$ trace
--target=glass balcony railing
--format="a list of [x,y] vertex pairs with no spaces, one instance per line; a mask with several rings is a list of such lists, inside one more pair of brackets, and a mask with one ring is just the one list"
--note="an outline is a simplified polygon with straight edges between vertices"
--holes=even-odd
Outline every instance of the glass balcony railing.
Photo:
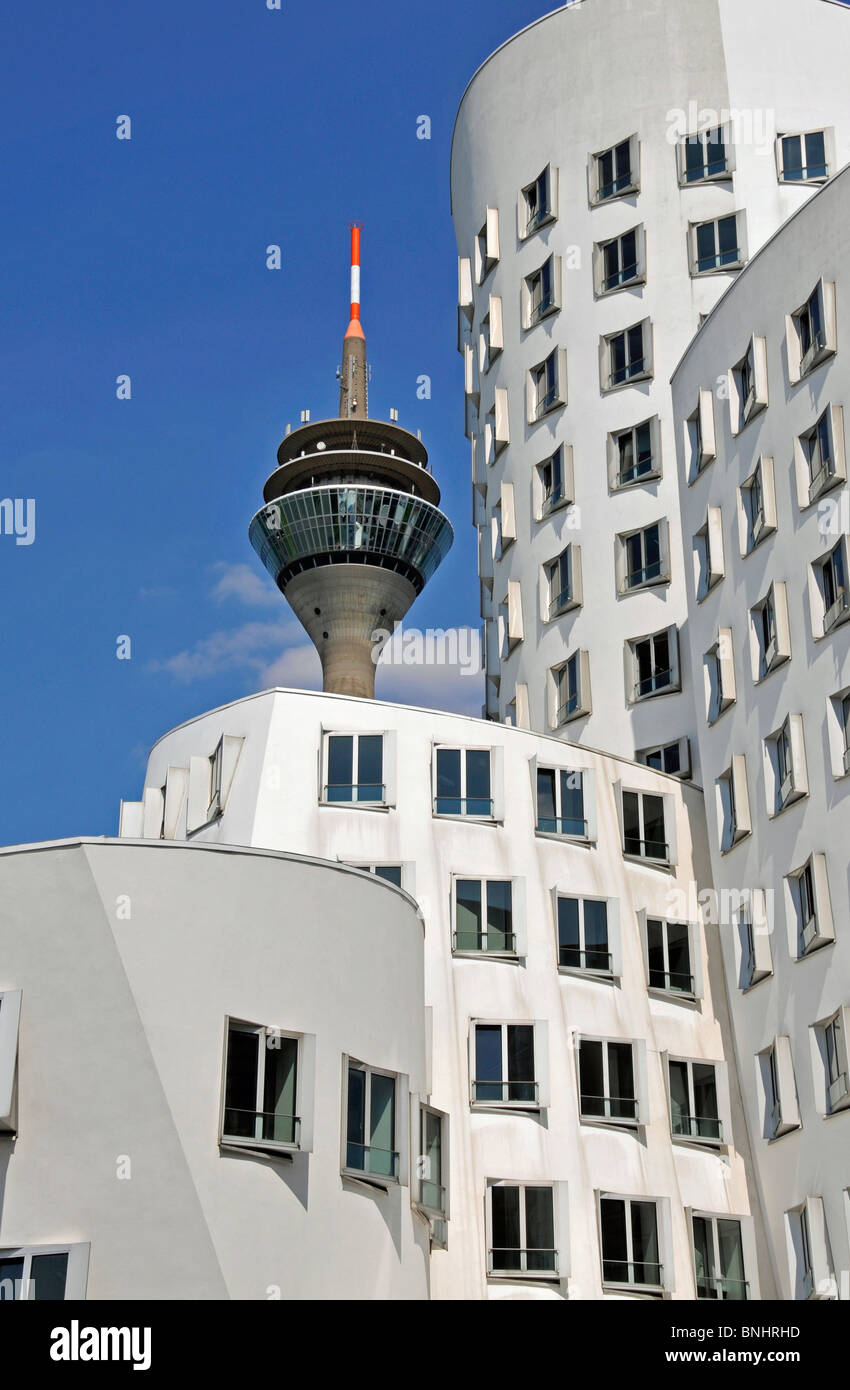
[[639,1117],[638,1099],[634,1097],[596,1096],[582,1094],[580,1098],[580,1110],[582,1118],[588,1118],[612,1120],[625,1120],[636,1121]]
[[373,784],[365,783],[353,784],[335,783],[326,785],[324,789],[324,798],[325,802],[344,803],[361,803],[365,802],[382,803],[385,798],[385,784]]
[[696,1279],[697,1297],[703,1299],[741,1301],[749,1300],[749,1285],[747,1281],[723,1276],[698,1275]]
[[683,1113],[678,1113],[672,1115],[672,1134],[677,1137],[722,1142],[722,1123],[719,1118],[701,1115],[691,1115]]
[[604,1283],[630,1286],[661,1287],[663,1278],[663,1265],[657,1262],[647,1261],[623,1261],[603,1258],[603,1279]]
[[567,946],[559,946],[559,964],[562,968],[582,970],[597,973],[611,973],[613,960],[611,953],[604,949],[598,948],[583,949]]
[[488,1275],[511,1275],[541,1273],[556,1274],[558,1269],[558,1253],[557,1249],[541,1248],[520,1249],[516,1248],[499,1247],[488,1250]]
[[434,806],[435,814],[450,816],[491,817],[493,812],[493,802],[491,798],[477,797],[459,797],[438,795],[435,799]]
[[650,988],[676,993],[694,994],[694,979],[691,974],[684,972],[677,972],[650,967],[649,972],[649,982]]
[[473,930],[454,932],[453,937],[453,951],[487,954],[515,954],[516,948],[516,939],[515,934],[508,932],[477,932]]
[[397,1178],[399,1157],[397,1152],[374,1146],[363,1145],[349,1140],[346,1145],[346,1166],[348,1170],[377,1176]]
[[300,1141],[300,1118],[295,1116],[226,1106],[223,1119],[222,1139],[243,1142],[249,1141],[287,1145],[297,1147]]
[[536,1103],[539,1095],[539,1087],[537,1082],[512,1080],[502,1081],[489,1080],[485,1081],[474,1080],[472,1084],[473,1100],[479,1103],[489,1103],[504,1104],[521,1102]]
[[539,817],[537,823],[537,832],[545,834],[553,834],[577,837],[585,837],[587,833],[587,820],[569,817]]

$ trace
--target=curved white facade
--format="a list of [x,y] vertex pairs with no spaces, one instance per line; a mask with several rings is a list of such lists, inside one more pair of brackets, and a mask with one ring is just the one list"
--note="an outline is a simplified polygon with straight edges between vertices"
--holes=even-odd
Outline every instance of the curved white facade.
[[[682,1300],[695,1297],[692,1213],[739,1220],[749,1297],[771,1296],[771,1269],[756,1257],[758,1218],[750,1209],[745,1168],[746,1145],[734,1072],[725,1064],[725,994],[698,927],[695,887],[707,874],[701,795],[677,779],[555,739],[448,714],[331,695],[272,690],[200,716],[162,738],[151,753],[143,803],[123,804],[123,832],[184,837],[193,821],[192,791],[181,791],[205,770],[203,821],[190,835],[193,845],[224,843],[287,849],[369,867],[398,868],[403,885],[417,899],[425,924],[425,983],[419,1008],[428,1030],[429,1075],[423,1088],[431,1106],[448,1116],[443,1180],[448,1189],[447,1247],[437,1228],[431,1259],[431,1294],[438,1298],[612,1297],[653,1292]],[[493,1270],[493,1186],[504,1183],[551,1189],[556,1267],[518,1279]],[[626,1287],[610,1257],[604,1280],[599,1215],[604,1196],[654,1205],[662,1279],[658,1288]],[[621,1124],[589,1113],[577,1058],[582,1039],[630,1045],[635,1114]],[[723,1134],[671,1136],[670,1058],[713,1062]],[[479,1026],[533,1029],[533,1096],[527,1089],[478,1095]],[[605,902],[611,969],[590,972],[573,953],[560,954],[555,898]],[[329,739],[382,737],[379,799],[358,804],[337,800],[339,781],[329,773]],[[510,932],[490,955],[458,931],[470,918],[456,908],[473,883],[510,885]],[[648,972],[647,919],[690,921],[690,982],[683,990]],[[663,810],[667,863],[624,854],[623,791],[658,797]],[[560,824],[561,835],[549,833],[536,777],[548,767],[582,774],[582,823]],[[472,816],[456,814],[460,804],[434,776],[440,749],[482,752],[490,782],[459,789],[478,798]],[[208,813],[209,765],[219,746],[238,750],[222,781],[221,797]],[[300,927],[309,939],[313,914]],[[335,906],[345,916],[348,897]]]
[[[741,274],[687,351],[672,380],[678,432],[682,528],[688,544],[712,516],[711,585],[699,587],[704,555],[692,564],[689,633],[692,669],[706,674],[696,714],[715,886],[728,905],[721,928],[739,1066],[759,1181],[782,1295],[800,1298],[805,1290],[805,1267],[800,1255],[800,1212],[806,1205],[814,1265],[814,1290],[847,1298],[850,1126],[845,1016],[850,1000],[848,861],[850,666],[847,550],[850,521],[844,433],[850,389],[846,341],[850,326],[850,276],[847,271],[850,172],[841,173],[784,227]],[[693,477],[686,424],[701,390],[714,419],[716,450]],[[768,912],[756,924],[753,959],[734,899],[741,888],[765,893]],[[748,418],[736,368],[749,351],[757,366]],[[774,1125],[770,1049],[779,1061],[779,1123]],[[808,353],[804,314],[816,326]],[[735,797],[735,826],[730,825],[729,780]]]
[[[499,48],[473,77],[460,104],[452,150],[452,204],[460,261],[459,347],[463,353],[488,672],[486,714],[642,759],[653,751],[660,766],[699,778],[693,749],[680,742],[694,733],[695,673],[680,633],[686,618],[686,569],[679,520],[669,376],[690,339],[742,263],[801,205],[821,177],[819,146],[805,134],[824,132],[822,158],[830,174],[850,157],[846,80],[850,20],[843,7],[820,0],[682,0],[674,5],[591,0],[549,14]],[[545,461],[560,448],[563,505],[547,512]],[[678,137],[722,126],[723,150],[707,146],[690,161]],[[570,546],[564,570],[546,570]],[[558,672],[571,656],[577,662],[559,681]],[[549,261],[551,280],[535,279]]]
[[[408,1143],[399,1120],[400,1180],[381,1189],[341,1175],[340,1122],[346,1056],[399,1076],[396,1101],[403,1115],[426,1088],[422,923],[415,905],[397,889],[346,868],[279,853],[162,841],[82,840],[0,851],[3,910],[0,929],[0,1278],[33,1278],[38,1298],[44,1252],[69,1254],[64,1296],[95,1299],[425,1299],[429,1290],[427,1226],[412,1211],[409,1189]],[[229,1024],[266,1030],[259,1050],[268,1060],[296,1053],[297,1144],[229,1140],[226,1087]],[[17,1047],[17,1096],[9,1117],[2,1092]],[[15,1265],[16,1250],[33,1264]]]

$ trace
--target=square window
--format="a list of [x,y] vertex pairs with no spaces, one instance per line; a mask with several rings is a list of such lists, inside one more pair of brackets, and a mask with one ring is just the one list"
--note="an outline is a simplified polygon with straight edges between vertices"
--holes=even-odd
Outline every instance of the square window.
[[384,765],[384,736],[380,734],[329,734],[325,735],[324,761],[325,769],[323,800],[327,804],[387,805]]
[[669,556],[666,520],[617,536],[618,591],[622,594],[669,581]]
[[722,127],[713,127],[687,136],[678,146],[679,180],[682,186],[729,178],[732,170],[727,131]]
[[638,191],[639,183],[638,163],[639,153],[638,139],[635,135],[603,151],[596,153],[591,159],[591,201],[595,204],[600,203]]
[[746,262],[746,254],[743,245],[744,213],[735,213],[726,216],[692,224],[690,230],[691,276],[729,272],[739,268]]
[[228,1020],[224,1096],[220,1138],[222,1144],[244,1146],[272,1151],[299,1149],[301,1141],[301,1121],[298,1105],[303,1089],[299,1071],[300,1037],[260,1025]]
[[646,319],[619,332],[603,337],[601,341],[602,391],[615,390],[634,382],[648,380],[653,376],[651,320]]
[[626,429],[609,434],[609,486],[614,490],[644,483],[661,476],[660,451],[658,441],[658,423],[657,416]]
[[489,1278],[536,1279],[554,1279],[559,1275],[559,1252],[556,1247],[554,1190],[551,1185],[508,1182],[492,1182],[487,1187],[487,1218],[488,1240],[487,1274]]
[[512,879],[485,879],[457,878],[454,882],[455,914],[455,927],[452,944],[454,953],[484,955],[513,956],[517,955],[517,938],[514,927]]
[[542,1102],[535,1067],[535,1024],[482,1023],[475,1022],[472,1031],[473,1046],[472,1065],[471,1100],[474,1105],[539,1109]]
[[777,149],[779,181],[789,183],[822,183],[829,177],[829,166],[827,158],[827,131],[819,131],[782,135],[778,138]]
[[596,295],[603,296],[623,288],[644,283],[646,279],[645,260],[645,233],[641,225],[594,246],[594,279]]
[[678,655],[678,633],[674,626],[638,639],[634,639],[627,644],[629,679],[627,694],[630,704],[681,688]]
[[440,746],[435,751],[435,790],[434,813],[440,816],[458,816],[488,819],[493,818],[494,804],[491,771],[491,749]]
[[690,741],[686,736],[671,742],[650,748],[636,750],[636,761],[654,769],[681,778],[690,778],[691,774]]

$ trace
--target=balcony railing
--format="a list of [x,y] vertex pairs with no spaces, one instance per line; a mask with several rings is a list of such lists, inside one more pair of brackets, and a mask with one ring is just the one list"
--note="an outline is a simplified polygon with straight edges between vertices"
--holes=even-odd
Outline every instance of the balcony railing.
[[608,182],[599,187],[598,195],[598,200],[601,201],[611,197],[631,187],[632,183],[632,174],[630,168],[629,170],[617,176]]
[[542,1273],[556,1274],[558,1269],[558,1253],[557,1249],[541,1248],[520,1249],[503,1247],[488,1249],[488,1275],[508,1275]]
[[722,1122],[716,1117],[680,1113],[672,1115],[672,1134],[677,1137],[722,1142]]
[[665,861],[669,859],[669,847],[667,842],[643,839],[629,835],[624,835],[624,853],[632,856],[654,860]]
[[543,203],[540,207],[530,213],[528,219],[526,227],[526,235],[530,235],[552,216],[551,210],[547,203]]
[[529,311],[529,326],[533,326],[543,318],[554,306],[554,294],[550,291],[541,295],[536,300],[532,300]]
[[828,631],[837,624],[844,614],[848,609],[848,594],[846,589],[842,588],[838,590],[837,596],[833,602],[827,609],[824,616],[824,632]]
[[491,798],[475,797],[460,797],[439,795],[435,798],[434,805],[435,814],[450,816],[491,817],[493,810],[493,802]]
[[478,932],[471,930],[467,931],[454,932],[452,940],[454,951],[487,954],[516,954],[516,935],[511,932]]
[[637,263],[633,263],[622,268],[617,271],[605,275],[603,281],[603,288],[607,291],[614,289],[629,282],[637,277],[638,273],[638,267]]
[[696,182],[720,176],[727,172],[727,159],[725,153],[723,157],[715,160],[707,161],[702,164],[688,167],[685,171],[685,179],[686,183]]
[[549,616],[550,620],[563,613],[573,603],[573,594],[571,588],[567,588],[560,593],[551,598],[549,608]]
[[446,1188],[428,1179],[422,1178],[419,1185],[419,1205],[428,1212],[440,1216],[444,1216],[446,1209]]
[[295,1147],[299,1146],[301,1121],[297,1116],[279,1114],[271,1111],[256,1111],[233,1107],[225,1107],[222,1134],[223,1141],[266,1143],[285,1145]]
[[639,1107],[637,1097],[594,1096],[581,1094],[580,1101],[580,1111],[582,1118],[597,1118],[611,1120],[624,1120],[637,1121],[639,1117]]
[[663,1278],[663,1265],[657,1262],[645,1261],[622,1261],[603,1258],[603,1282],[610,1284],[636,1286],[661,1287]]
[[835,479],[835,469],[834,460],[830,457],[826,457],[822,462],[812,477],[809,488],[809,501],[811,501],[825,489],[830,479]]
[[749,1285],[747,1281],[723,1276],[713,1276],[703,1275],[696,1278],[697,1299],[704,1299],[739,1301],[749,1301]]
[[473,1080],[472,1085],[473,1100],[479,1103],[507,1104],[512,1103],[537,1103],[539,1096],[539,1084],[535,1081],[519,1081],[515,1080],[499,1081],[483,1081]]
[[697,271],[703,272],[715,269],[720,269],[726,266],[734,266],[741,260],[740,249],[736,248],[711,254],[697,256]]
[[535,405],[534,416],[535,420],[538,420],[551,409],[555,406],[561,403],[558,387],[554,386],[549,389],[542,395],[537,398]]
[[627,573],[626,578],[626,587],[630,589],[662,577],[662,564],[659,560]]
[[326,785],[324,789],[324,798],[325,802],[344,803],[361,803],[365,802],[382,803],[385,798],[385,784],[371,784],[367,783],[351,784],[337,783]]
[[587,820],[570,817],[539,817],[536,828],[539,833],[579,837],[587,837]]
[[641,357],[620,367],[612,368],[610,379],[611,385],[619,385],[645,373],[645,357]]
[[544,515],[553,510],[566,500],[566,494],[562,485],[558,485],[545,492],[543,497],[542,510]]
[[671,972],[650,967],[649,972],[649,987],[674,993],[694,994],[694,977],[690,974],[683,972]]
[[635,698],[654,693],[660,690],[665,689],[673,683],[673,672],[671,668],[654,672],[650,675],[636,680],[634,692]]
[[398,1174],[399,1153],[375,1146],[362,1145],[349,1140],[346,1144],[346,1166],[348,1170],[365,1173],[376,1176],[397,1178]]
[[559,949],[559,966],[563,968],[582,970],[595,973],[612,973],[613,963],[612,953],[600,948],[583,949],[561,945]]

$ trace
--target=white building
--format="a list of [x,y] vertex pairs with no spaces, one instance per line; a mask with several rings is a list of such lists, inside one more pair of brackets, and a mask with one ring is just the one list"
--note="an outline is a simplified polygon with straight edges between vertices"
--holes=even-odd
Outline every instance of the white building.
[[479,530],[479,566],[487,661],[486,715],[618,752],[699,780],[693,735],[696,673],[680,633],[686,618],[686,554],[679,523],[669,376],[700,322],[748,259],[830,173],[850,159],[850,120],[846,83],[850,14],[826,0],[589,0],[561,8],[526,28],[491,55],[470,81],[459,108],[452,148],[452,207],[459,253],[459,346],[465,357],[466,429],[471,440],[474,520]]
[[[729,905],[720,927],[748,1125],[780,1288],[785,1298],[830,1291],[843,1279],[842,1297],[849,1298],[850,1237],[850,902],[848,898],[848,808],[850,804],[850,602],[845,418],[850,395],[850,367],[843,343],[850,329],[850,277],[847,270],[850,176],[842,172],[788,222],[741,273],[689,347],[673,378],[682,520],[690,591],[689,646],[697,693],[697,732],[706,795],[714,886]],[[737,891],[750,889],[750,905],[736,906]]]

